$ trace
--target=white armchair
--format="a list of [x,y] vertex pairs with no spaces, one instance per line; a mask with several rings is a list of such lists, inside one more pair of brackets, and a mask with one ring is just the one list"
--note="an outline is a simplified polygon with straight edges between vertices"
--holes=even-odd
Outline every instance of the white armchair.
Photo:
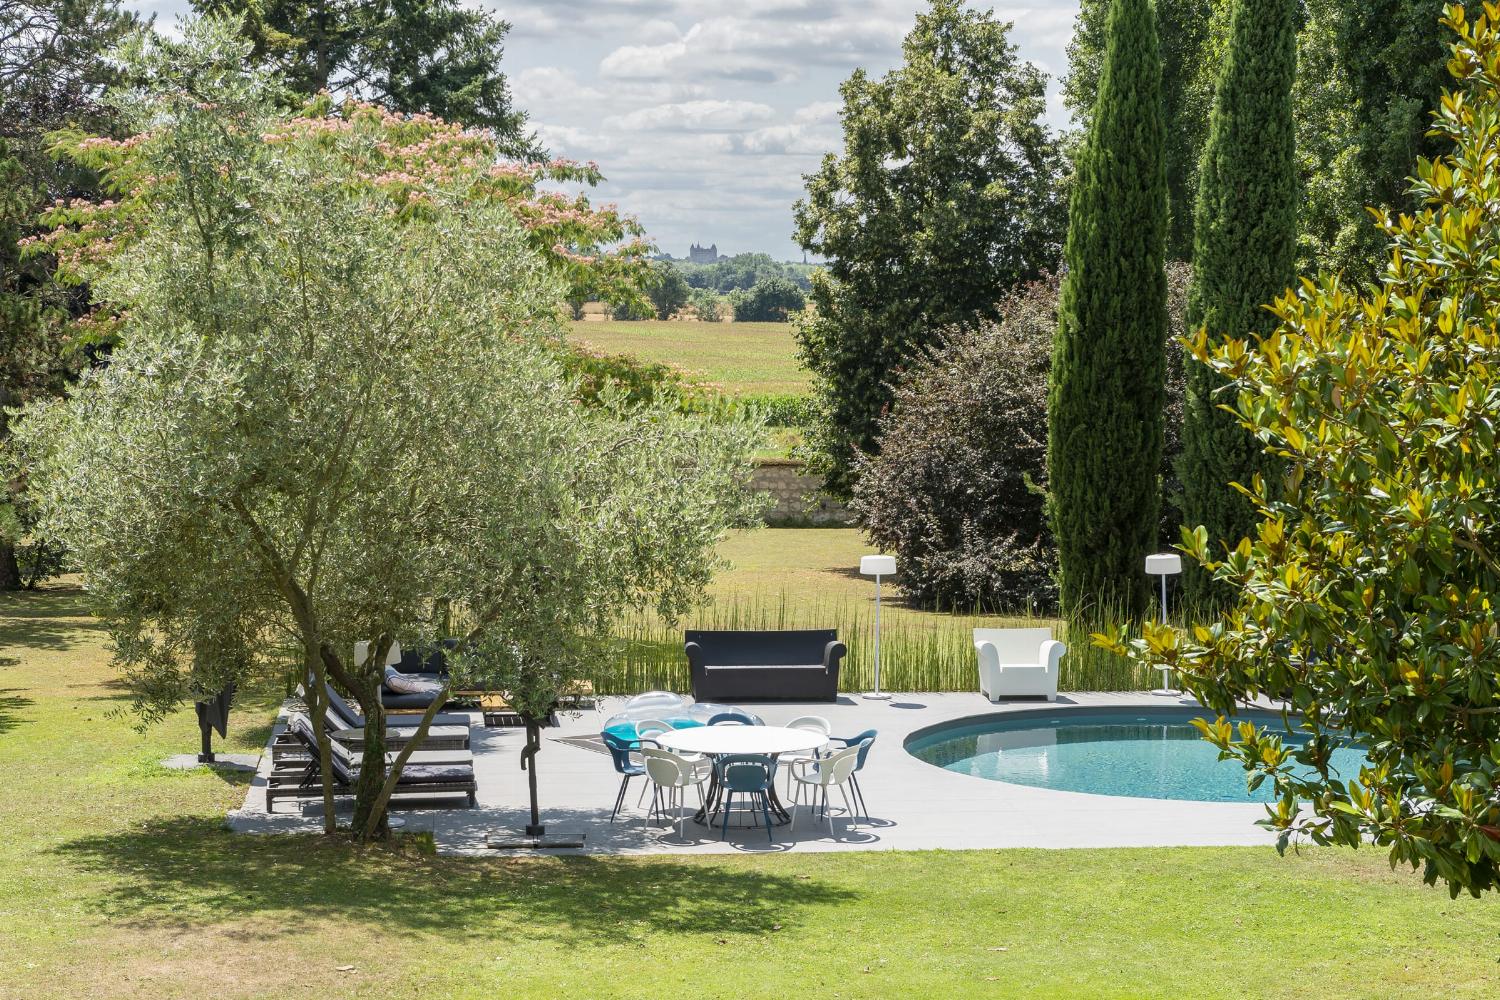
[[1065,644],[1052,638],[1051,630],[1046,628],[1022,629],[975,629],[973,636],[978,662],[981,693],[994,703],[1004,696],[1045,696],[1048,701],[1056,701],[1061,659],[1067,648]]

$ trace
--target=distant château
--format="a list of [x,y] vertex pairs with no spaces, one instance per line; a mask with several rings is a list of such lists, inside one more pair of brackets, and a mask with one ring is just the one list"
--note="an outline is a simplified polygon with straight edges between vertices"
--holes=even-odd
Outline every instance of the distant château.
[[716,244],[712,244],[707,247],[703,247],[695,243],[691,246],[688,257],[689,263],[702,264],[715,264],[721,259],[718,253]]

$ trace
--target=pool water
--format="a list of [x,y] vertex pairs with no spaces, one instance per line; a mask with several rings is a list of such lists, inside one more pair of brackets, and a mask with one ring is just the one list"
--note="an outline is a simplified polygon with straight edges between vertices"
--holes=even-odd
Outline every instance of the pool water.
[[[1079,712],[1035,713],[956,724],[907,740],[906,749],[920,760],[952,771],[992,780],[1059,790],[1107,795],[1218,802],[1272,801],[1275,797],[1270,780],[1254,793],[1247,791],[1247,774],[1237,761],[1219,761],[1217,750],[1203,739],[1190,720],[1203,715],[1202,710],[1159,711],[1088,713]],[[1352,748],[1335,750],[1332,767],[1345,779],[1356,777],[1365,759],[1361,750]],[[1279,714],[1240,716],[1282,732]],[[1282,734],[1289,747],[1306,742],[1301,736]]]

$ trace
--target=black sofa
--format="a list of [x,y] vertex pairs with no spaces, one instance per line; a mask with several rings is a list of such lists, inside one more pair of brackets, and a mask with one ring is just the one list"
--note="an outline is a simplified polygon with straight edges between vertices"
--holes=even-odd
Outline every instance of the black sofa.
[[685,631],[685,650],[689,663],[693,698],[699,701],[746,701],[769,700],[833,702],[837,697],[839,664],[848,651],[833,629],[815,630],[726,631],[694,630]]

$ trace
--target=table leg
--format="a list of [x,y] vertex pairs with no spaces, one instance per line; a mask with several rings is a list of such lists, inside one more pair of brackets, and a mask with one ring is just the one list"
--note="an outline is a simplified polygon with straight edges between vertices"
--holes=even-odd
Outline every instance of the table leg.
[[[722,798],[722,791],[717,779],[717,770],[711,778],[705,798],[705,805],[697,810],[693,817],[694,822],[703,825],[714,826],[712,818],[719,808]],[[775,825],[785,825],[791,821],[791,816],[779,798],[774,779],[769,784],[768,790],[771,812],[775,820]],[[772,760],[778,759],[773,755]]]

